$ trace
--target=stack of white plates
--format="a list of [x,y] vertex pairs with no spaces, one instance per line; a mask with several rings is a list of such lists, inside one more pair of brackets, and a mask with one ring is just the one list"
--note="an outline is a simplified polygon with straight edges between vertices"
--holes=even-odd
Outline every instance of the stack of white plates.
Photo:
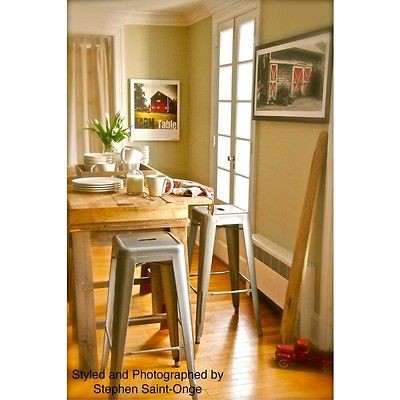
[[123,180],[119,178],[109,177],[86,177],[84,178],[77,178],[72,180],[73,188],[75,191],[82,192],[98,193],[105,192],[113,192],[123,187]]
[[110,153],[85,153],[84,156],[84,160],[85,170],[90,171],[92,166],[99,163],[111,163],[112,161],[112,154]]
[[137,150],[141,152],[143,155],[143,159],[142,157],[141,163],[147,165],[149,164],[149,146],[147,145],[133,145],[132,147]]

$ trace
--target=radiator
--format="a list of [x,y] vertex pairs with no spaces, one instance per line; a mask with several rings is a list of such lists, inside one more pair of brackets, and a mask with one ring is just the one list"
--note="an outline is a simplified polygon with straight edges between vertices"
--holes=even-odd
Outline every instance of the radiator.
[[[293,253],[262,235],[258,234],[252,234],[258,289],[282,309],[284,306],[287,286],[290,269],[292,263]],[[296,334],[307,338],[314,344],[318,344],[319,315],[314,312],[314,292],[315,266],[310,262],[305,269],[301,288],[300,311],[296,330]],[[226,263],[228,263],[225,235],[221,232],[217,232],[214,250],[214,254]],[[239,235],[240,241],[240,270],[243,275],[248,276],[247,269],[247,265],[243,243],[242,235]]]
[[[293,257],[293,253],[260,234],[252,234],[253,241],[257,282],[258,289],[282,309],[284,306],[287,286]],[[318,332],[318,315],[314,313],[314,292],[315,268],[310,262],[306,267],[304,272],[301,290],[301,294],[299,306],[300,312],[297,329],[300,336],[309,338],[314,344],[317,340]]]

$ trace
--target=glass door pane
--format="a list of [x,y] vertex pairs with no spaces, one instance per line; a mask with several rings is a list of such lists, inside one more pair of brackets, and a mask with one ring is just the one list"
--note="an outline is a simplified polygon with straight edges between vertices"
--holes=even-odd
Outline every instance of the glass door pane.
[[230,174],[229,172],[219,168],[217,170],[217,183],[218,181],[217,190],[217,199],[218,199],[226,203],[230,203]]
[[249,179],[238,175],[235,175],[234,188],[234,205],[246,211],[248,211],[249,198]]
[[229,64],[232,63],[232,55],[233,47],[232,49],[233,35],[233,28],[229,28],[229,29],[221,31],[220,33],[220,37],[219,50],[220,48],[219,57],[219,65]]
[[231,141],[229,137],[221,136],[219,134],[218,139],[217,160],[217,166],[225,169],[230,170],[230,163],[228,159],[228,158],[230,154],[230,143]]
[[253,78],[252,74],[253,68],[253,62],[247,62],[239,65],[238,64],[237,81],[237,100],[246,100],[251,101],[252,93],[252,82]]
[[254,19],[240,25],[239,32],[239,43],[238,62],[242,61],[249,60],[253,59],[254,33]]
[[231,132],[231,102],[219,102],[218,107],[219,105],[218,116],[218,124],[217,133],[223,135],[230,136]]
[[236,140],[235,159],[235,173],[249,177],[250,173],[250,142],[246,140],[240,140]]
[[219,100],[231,100],[232,90],[232,67],[230,66],[223,66],[225,67],[220,67],[219,72]]
[[251,135],[251,102],[238,102],[236,108],[236,137],[241,138],[249,139],[250,141]]

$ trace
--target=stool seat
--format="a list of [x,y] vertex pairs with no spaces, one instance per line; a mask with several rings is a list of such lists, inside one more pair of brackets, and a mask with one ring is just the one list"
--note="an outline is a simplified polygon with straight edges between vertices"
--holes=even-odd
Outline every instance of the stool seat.
[[[179,350],[183,349],[185,352],[190,385],[196,394],[196,382],[193,377],[195,372],[194,354],[188,284],[183,244],[171,232],[157,231],[146,231],[115,235],[112,241],[112,251],[110,269],[102,363],[102,370],[106,367],[110,351],[111,355],[110,371],[121,371],[124,356],[147,352],[171,350],[176,364],[179,365]],[[135,268],[143,263],[150,263],[159,276],[158,280],[162,282],[162,291],[165,297],[165,305],[170,333],[171,347],[125,352],[125,347],[127,331],[132,319],[139,323],[146,323],[153,322],[159,315],[153,315],[131,319],[129,313],[132,300],[132,292]],[[183,345],[179,345],[179,336],[178,327],[174,328],[174,321],[178,321],[179,312],[183,341]],[[110,380],[110,386],[117,386],[120,381],[119,374],[115,374],[116,378]],[[109,398],[116,399],[117,395],[110,394]]]
[[[217,205],[214,208],[214,213],[210,214],[207,207],[203,206],[197,206],[192,208],[188,245],[189,267],[191,268],[193,254],[193,250],[198,228],[200,225],[199,254],[198,277],[197,289],[195,289],[197,294],[196,311],[196,330],[195,339],[196,343],[200,343],[200,339],[203,333],[206,307],[206,300],[208,295],[223,294],[231,294],[235,312],[239,312],[239,294],[244,292],[251,293],[254,313],[258,334],[262,336],[262,330],[260,318],[256,277],[253,248],[251,233],[250,219],[247,212],[231,204]],[[227,241],[229,274],[230,276],[231,290],[216,292],[208,292],[210,278],[216,228],[225,228]],[[239,237],[238,232],[242,228],[247,258],[247,263],[249,279],[239,272]],[[246,280],[249,285],[249,289],[239,289],[239,278],[241,277]]]

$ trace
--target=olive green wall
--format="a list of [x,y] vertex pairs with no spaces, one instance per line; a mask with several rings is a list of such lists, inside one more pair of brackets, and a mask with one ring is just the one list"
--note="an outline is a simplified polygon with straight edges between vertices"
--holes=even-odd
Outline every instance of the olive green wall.
[[[181,135],[179,141],[171,142],[146,142],[150,147],[150,162],[152,166],[176,178],[190,179],[209,184],[210,168],[209,150],[210,146],[211,71],[211,43],[212,19],[209,17],[188,27],[160,26],[126,26],[124,32],[125,71],[126,83],[129,78],[144,79],[169,79],[180,80],[181,87],[180,112]],[[129,97],[126,91],[125,98]]]
[[145,26],[129,25],[124,28],[125,84],[129,78],[144,79],[151,79],[180,80],[180,141],[155,142],[151,141],[145,143],[150,146],[150,164],[154,167],[175,178],[187,179],[189,133],[188,124],[189,87],[188,50],[188,27],[164,26]]
[[[256,173],[256,202],[254,231],[262,234],[277,243],[293,251],[312,157],[315,146],[319,133],[323,130],[329,130],[329,124],[256,121],[256,138],[257,144],[256,151],[257,161],[255,169]],[[261,43],[266,43],[282,39],[333,25],[332,0],[262,0],[262,18]],[[322,195],[320,200],[316,215],[315,226],[310,256],[313,262],[319,263],[322,234]]]
[[188,169],[191,179],[205,184],[209,184],[210,170],[210,125],[211,121],[210,117],[211,101],[211,78],[212,56],[211,52],[212,34],[212,20],[211,17],[190,26],[189,31],[189,115],[189,125]]

